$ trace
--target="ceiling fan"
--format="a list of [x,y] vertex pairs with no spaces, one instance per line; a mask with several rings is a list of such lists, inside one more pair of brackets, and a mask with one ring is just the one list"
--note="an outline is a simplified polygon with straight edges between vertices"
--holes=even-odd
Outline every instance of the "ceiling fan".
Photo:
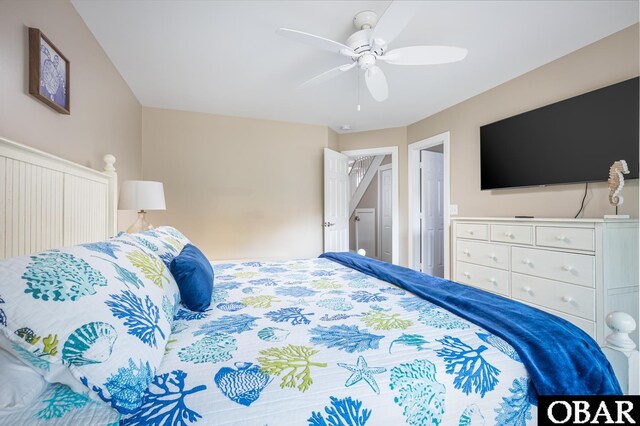
[[331,69],[320,74],[301,84],[300,88],[309,87],[326,81],[357,67],[365,72],[365,80],[367,88],[375,100],[381,102],[388,98],[388,86],[384,71],[377,65],[378,61],[394,65],[434,65],[460,61],[466,57],[467,50],[459,47],[441,46],[413,46],[387,50],[389,44],[399,35],[416,13],[422,2],[415,1],[393,1],[379,20],[374,11],[362,11],[354,17],[353,23],[357,31],[350,36],[345,44],[293,29],[281,28],[275,31],[280,35],[318,48],[336,53],[349,58],[351,62]]

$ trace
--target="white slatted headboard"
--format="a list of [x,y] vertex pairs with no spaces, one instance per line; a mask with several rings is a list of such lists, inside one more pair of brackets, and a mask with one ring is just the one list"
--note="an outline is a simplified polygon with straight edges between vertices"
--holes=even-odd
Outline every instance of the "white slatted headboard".
[[117,228],[117,175],[113,166],[116,157],[105,155],[105,172],[100,172],[15,142],[0,138],[0,258],[19,256],[53,248],[103,240],[116,234]]

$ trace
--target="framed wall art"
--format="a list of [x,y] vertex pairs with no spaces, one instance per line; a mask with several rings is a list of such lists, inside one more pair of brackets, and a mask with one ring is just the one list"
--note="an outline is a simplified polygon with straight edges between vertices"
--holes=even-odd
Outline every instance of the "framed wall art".
[[37,28],[29,28],[29,93],[58,112],[65,114],[70,114],[70,62],[54,44]]

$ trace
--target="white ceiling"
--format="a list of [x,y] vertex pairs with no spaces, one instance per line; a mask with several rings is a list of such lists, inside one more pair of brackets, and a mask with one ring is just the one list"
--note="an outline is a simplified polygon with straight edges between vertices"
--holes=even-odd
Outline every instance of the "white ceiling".
[[296,29],[344,42],[353,31],[352,19],[357,12],[369,9],[381,15],[390,2],[386,1],[228,1],[72,0],[73,4],[141,103],[146,106],[238,116],[327,125],[338,131],[341,125],[348,124],[356,131],[402,126],[415,122],[638,22],[639,6],[637,1],[427,1],[390,48],[421,44],[450,45],[468,48],[469,54],[463,62],[445,65],[412,67],[382,64],[390,86],[390,96],[383,104],[372,100],[361,80],[360,100],[362,111],[356,111],[358,93],[357,72],[353,71],[315,87],[299,90],[297,86],[312,76],[348,61],[338,55],[315,49],[276,35],[275,30],[280,27]]

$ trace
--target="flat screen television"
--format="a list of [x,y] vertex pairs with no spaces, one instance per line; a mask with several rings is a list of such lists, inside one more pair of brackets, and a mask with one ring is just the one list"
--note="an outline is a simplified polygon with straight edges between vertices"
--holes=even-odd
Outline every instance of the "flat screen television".
[[637,179],[639,166],[639,115],[639,77],[619,83],[480,127],[481,175],[481,190],[602,181],[607,181],[609,167],[617,160],[625,159],[631,172],[624,179]]

